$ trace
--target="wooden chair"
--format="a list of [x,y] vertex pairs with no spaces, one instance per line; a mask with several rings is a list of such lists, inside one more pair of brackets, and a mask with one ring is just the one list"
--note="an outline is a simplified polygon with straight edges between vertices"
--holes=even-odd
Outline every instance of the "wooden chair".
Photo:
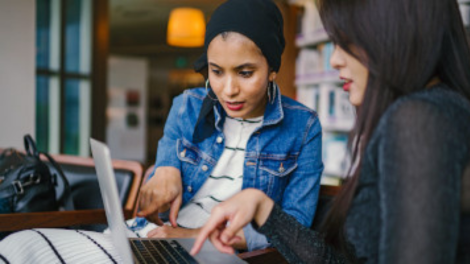
[[[51,155],[61,166],[71,186],[75,209],[72,211],[62,211],[44,212],[0,214],[0,231],[14,231],[31,228],[61,227],[80,226],[95,224],[105,224],[107,223],[97,179],[96,175],[94,162],[92,158],[88,158],[64,155]],[[143,168],[141,164],[133,161],[113,160],[112,164],[115,172],[118,185],[119,195],[122,202],[125,218],[128,219],[134,216],[137,210],[137,202],[139,191],[142,181]],[[89,226],[88,230],[95,230],[93,227]],[[103,229],[106,226],[101,225]]]

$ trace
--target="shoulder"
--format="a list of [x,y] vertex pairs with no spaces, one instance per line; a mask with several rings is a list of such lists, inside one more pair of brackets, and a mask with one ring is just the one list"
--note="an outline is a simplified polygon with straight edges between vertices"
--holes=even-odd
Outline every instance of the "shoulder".
[[205,88],[192,88],[184,90],[184,92],[174,98],[177,100],[181,100],[186,101],[188,100],[191,101],[200,101],[202,104],[202,102],[207,94]]
[[200,108],[204,99],[205,95],[206,97],[206,92],[204,88],[190,88],[192,89],[187,89],[182,93],[177,96],[173,99],[173,103],[172,107],[180,109],[179,113],[183,112],[187,112],[188,108],[190,108],[190,110],[195,110],[191,108]]
[[468,120],[470,120],[470,102],[461,95],[444,85],[408,95],[401,98],[396,101],[386,110],[378,124],[377,130],[385,130],[389,132],[406,131],[413,132],[426,133],[433,130],[446,131],[462,129],[466,132],[470,129]]
[[285,115],[285,119],[286,117],[297,118],[310,118],[317,119],[318,115],[315,111],[296,101],[288,97],[283,95],[281,98],[282,103],[281,104]]
[[[197,117],[202,106],[202,103],[206,95],[205,88],[194,88],[186,90],[182,93],[174,97],[170,112],[170,116],[172,112],[174,115],[178,117],[178,120],[173,120],[176,122],[182,122],[181,118],[185,117],[196,118]],[[186,119],[185,122],[189,122]]]
[[457,111],[467,117],[470,117],[470,102],[457,92],[451,90],[445,85],[438,85],[440,86],[410,94],[399,99],[389,107],[384,114],[384,118],[393,118],[410,116],[428,118],[436,118],[448,116],[454,117]]
[[297,135],[304,142],[310,141],[313,138],[317,138],[317,136],[321,134],[322,129],[319,118],[317,112],[294,100],[285,96],[282,96],[282,107],[284,116],[282,121],[280,124],[280,128],[282,132],[291,135]]

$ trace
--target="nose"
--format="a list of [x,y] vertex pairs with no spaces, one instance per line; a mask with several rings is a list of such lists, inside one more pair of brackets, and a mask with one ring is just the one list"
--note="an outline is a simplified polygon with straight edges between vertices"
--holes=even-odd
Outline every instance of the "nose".
[[337,45],[335,45],[334,50],[330,58],[330,62],[331,66],[337,70],[341,69],[340,68],[345,66],[345,61],[343,56],[342,55],[341,48]]
[[227,76],[227,77],[224,82],[224,93],[227,97],[228,98],[232,98],[239,94],[239,90],[240,92],[239,86],[235,78],[231,76]]

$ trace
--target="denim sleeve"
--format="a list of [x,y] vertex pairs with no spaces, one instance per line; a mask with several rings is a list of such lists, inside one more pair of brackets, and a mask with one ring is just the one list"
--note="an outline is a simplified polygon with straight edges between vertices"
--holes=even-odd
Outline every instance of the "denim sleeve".
[[179,125],[180,115],[183,110],[185,95],[183,94],[178,96],[173,100],[173,104],[171,108],[165,124],[163,137],[159,141],[157,151],[157,156],[155,166],[155,168],[163,166],[171,166],[176,168],[181,171],[181,161],[178,159],[176,151],[176,145],[177,139],[181,137],[182,133]]
[[270,245],[265,235],[262,234],[255,230],[251,224],[247,224],[243,229],[247,246],[248,251],[252,251],[269,247]]
[[303,136],[303,145],[297,161],[298,167],[290,176],[289,183],[285,190],[281,205],[283,211],[291,215],[304,226],[310,227],[312,223],[316,209],[320,186],[320,181],[323,168],[322,157],[321,126],[319,121],[317,115],[313,115],[310,119],[306,130]]

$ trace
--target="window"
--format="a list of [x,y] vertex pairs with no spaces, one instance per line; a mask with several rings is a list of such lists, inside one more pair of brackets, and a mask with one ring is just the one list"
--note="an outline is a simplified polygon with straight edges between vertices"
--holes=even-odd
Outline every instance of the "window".
[[87,156],[89,155],[88,140],[91,133],[91,103],[92,97],[91,90],[92,78],[91,73],[93,24],[92,26],[93,0],[37,0],[36,11],[37,9],[36,67],[36,139],[39,150],[48,152]]

